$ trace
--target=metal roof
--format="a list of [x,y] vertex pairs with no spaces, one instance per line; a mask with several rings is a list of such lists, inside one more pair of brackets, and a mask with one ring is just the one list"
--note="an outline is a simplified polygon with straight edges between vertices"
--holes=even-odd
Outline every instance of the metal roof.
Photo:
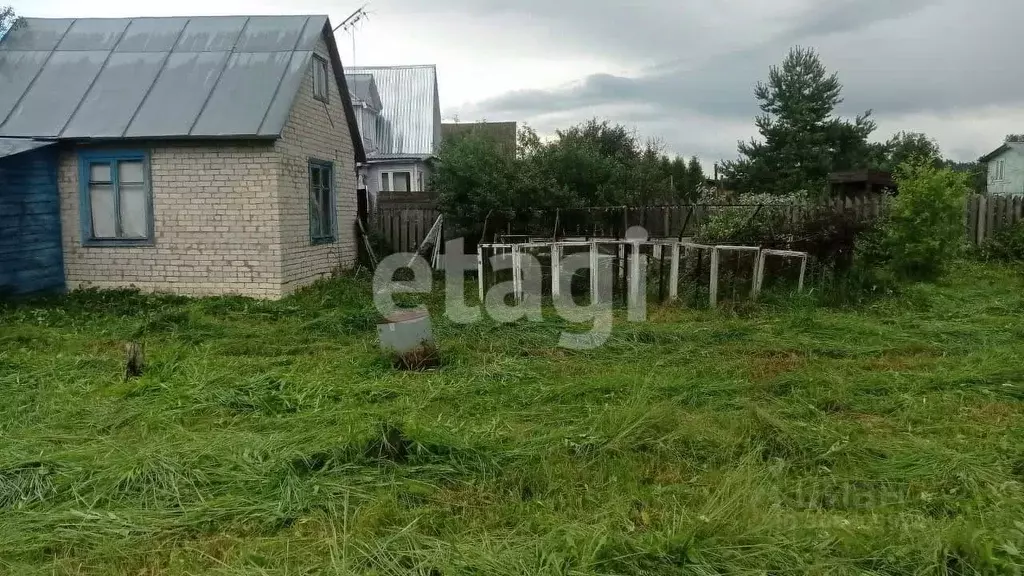
[[376,124],[378,154],[382,156],[392,156],[396,154],[432,155],[441,141],[441,120],[436,69],[434,65],[416,66],[372,67],[349,67],[347,75],[371,74],[377,86],[382,104],[381,117],[384,121]]
[[1000,147],[986,155],[979,158],[979,163],[987,163],[993,160],[1007,151],[1016,148],[1022,148],[1021,143],[1015,142],[1004,142]]
[[405,161],[414,162],[427,160],[433,157],[429,154],[408,154],[398,153],[392,154],[376,153],[370,155],[368,162],[395,161]]
[[[213,137],[276,138],[281,134],[319,38],[326,33],[340,91],[347,101],[347,90],[327,16],[251,16],[95,19],[27,19],[0,42],[0,136],[69,139],[104,138],[209,138]],[[352,128],[358,159],[362,148],[356,129]],[[355,124],[350,102],[346,102],[346,116]]]
[[366,104],[375,111],[380,111],[382,107],[382,101],[375,81],[371,74],[346,74],[346,79],[349,85],[350,91],[353,101]]
[[29,139],[20,139],[0,138],[0,158],[14,155],[55,144],[57,142],[49,141],[44,141]]

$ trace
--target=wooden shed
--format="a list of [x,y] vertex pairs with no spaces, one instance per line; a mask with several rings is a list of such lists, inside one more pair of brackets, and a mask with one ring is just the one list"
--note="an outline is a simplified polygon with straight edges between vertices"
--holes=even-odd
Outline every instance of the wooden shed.
[[854,196],[866,194],[874,194],[881,195],[888,190],[897,191],[897,186],[891,172],[872,170],[853,171],[835,172],[830,174],[828,179],[830,192],[833,197],[840,196]]

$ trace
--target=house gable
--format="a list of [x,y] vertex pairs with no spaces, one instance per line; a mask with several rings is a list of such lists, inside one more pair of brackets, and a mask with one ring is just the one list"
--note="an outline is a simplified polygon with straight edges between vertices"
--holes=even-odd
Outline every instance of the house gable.
[[1024,143],[1012,143],[1008,142],[992,153],[982,158],[982,161],[987,163],[987,186],[989,194],[998,195],[1024,194]]
[[[283,291],[287,292],[355,263],[356,254],[356,164],[364,159],[362,145],[349,93],[343,79],[332,34],[327,23],[308,61],[281,136],[273,145],[278,157],[276,168],[281,235]],[[311,236],[311,189],[310,172],[312,164],[330,167],[335,235],[330,242],[317,242]],[[326,99],[317,99],[314,94],[314,55],[334,66],[333,82],[328,82]]]

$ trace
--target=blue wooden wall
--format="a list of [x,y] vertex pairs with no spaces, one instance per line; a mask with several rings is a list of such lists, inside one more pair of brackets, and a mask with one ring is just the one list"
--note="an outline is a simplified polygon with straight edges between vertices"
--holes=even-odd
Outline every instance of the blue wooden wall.
[[60,208],[57,181],[57,162],[56,147],[50,147],[0,158],[0,292],[17,294],[63,290],[65,286],[61,240]]

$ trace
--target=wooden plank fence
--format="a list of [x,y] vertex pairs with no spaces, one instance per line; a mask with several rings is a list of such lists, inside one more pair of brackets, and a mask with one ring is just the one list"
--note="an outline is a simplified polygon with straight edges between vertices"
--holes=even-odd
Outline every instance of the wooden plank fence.
[[[860,219],[875,219],[882,211],[882,200],[877,194],[839,197],[818,205],[761,206],[749,204],[706,204],[638,207],[609,207],[537,211],[526,216],[520,215],[511,220],[493,216],[488,225],[488,242],[503,234],[542,237],[554,236],[557,221],[557,236],[562,237],[623,237],[627,229],[634,226],[643,226],[652,238],[673,238],[693,236],[709,216],[720,210],[738,207],[750,208],[753,219],[758,217],[760,211],[771,211],[775,218],[780,214],[787,222],[795,222],[822,211],[845,211]],[[388,198],[379,202],[370,218],[370,229],[383,237],[394,252],[413,252],[418,248],[441,212],[423,196],[411,198]],[[1024,219],[1024,196],[1013,196],[974,196],[968,200],[964,216],[965,233],[968,240],[978,245],[996,233]],[[457,231],[448,225],[444,230],[445,240],[455,237]]]
[[968,202],[965,214],[965,227],[968,240],[975,244],[979,245],[992,236],[1024,219],[1024,196],[1017,195],[1011,196],[982,196],[978,195],[971,198]]

